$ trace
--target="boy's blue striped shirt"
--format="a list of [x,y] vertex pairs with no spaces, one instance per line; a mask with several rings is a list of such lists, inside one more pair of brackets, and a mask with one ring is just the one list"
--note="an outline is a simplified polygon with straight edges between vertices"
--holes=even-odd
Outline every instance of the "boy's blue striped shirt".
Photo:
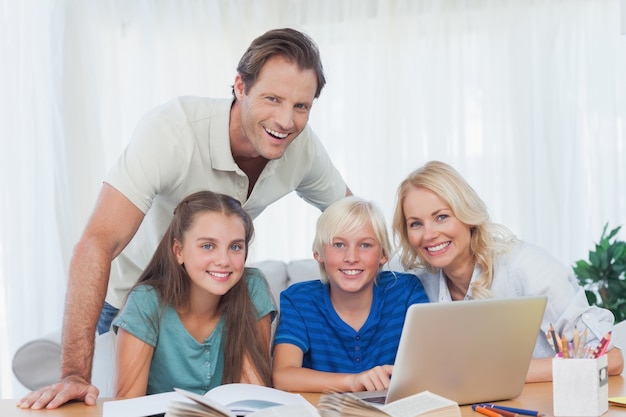
[[397,349],[407,309],[410,305],[429,301],[418,277],[412,274],[387,271],[381,271],[373,288],[374,294],[369,317],[358,332],[342,321],[335,311],[330,301],[329,290],[330,286],[319,281],[308,281],[294,284],[280,294],[280,318],[275,337],[274,344],[287,343],[295,345],[303,351],[303,367],[322,371],[342,373],[358,373],[379,365],[394,364]]

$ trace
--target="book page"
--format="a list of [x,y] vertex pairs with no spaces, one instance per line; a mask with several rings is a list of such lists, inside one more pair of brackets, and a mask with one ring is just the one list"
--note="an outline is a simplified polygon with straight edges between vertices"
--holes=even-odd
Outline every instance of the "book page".
[[149,415],[153,415],[163,413],[167,410],[172,400],[181,401],[189,401],[174,391],[170,392],[145,396],[134,398],[121,400],[105,401],[103,404],[103,417],[141,417]]
[[[223,405],[219,402],[215,400],[202,395],[197,394],[192,392],[177,388],[174,388],[176,392],[190,399],[200,405],[214,412],[206,415],[210,415],[230,417],[235,417],[237,414],[230,411],[227,407]],[[239,415],[243,415],[243,413],[239,413]]]
[[382,417],[386,417],[390,416],[386,412],[382,411],[381,406],[377,404],[367,402],[351,393],[334,393],[321,396],[318,405],[319,412],[322,417],[334,417],[338,416],[349,417],[355,416],[360,417],[367,417],[371,416]]
[[317,413],[315,407],[299,394],[291,393],[273,388],[253,384],[239,383],[232,383],[219,386],[207,392],[204,396],[209,399],[222,404],[236,414],[244,415],[251,412],[262,409],[279,405],[300,405],[305,407],[311,412]]
[[455,407],[458,411],[458,404],[455,402],[427,391],[422,392],[388,404],[382,407],[383,410],[393,417],[412,417],[425,414],[444,408]]
[[300,404],[289,404],[291,405],[286,405],[268,408],[260,410],[248,415],[248,417],[319,417],[320,415],[314,407],[312,409],[304,405]]
[[234,417],[230,414],[224,414],[218,410],[212,409],[198,403],[173,401],[170,405],[164,417]]
[[305,416],[319,416],[315,407],[300,395],[266,387],[250,384],[226,384],[215,388],[204,395],[200,395],[181,390],[158,394],[149,395],[130,399],[107,401],[103,403],[103,417],[141,417],[165,413],[173,402],[179,403],[177,407],[182,407],[180,403],[192,404],[194,401],[206,409],[211,408],[219,410],[219,414],[212,415],[247,415],[256,411],[270,407],[286,405],[298,405],[300,410],[307,410]]
[[413,417],[425,415],[430,417],[434,416],[447,417],[460,417],[460,409],[457,403],[453,401],[427,391],[423,392],[382,406],[370,403],[350,393],[339,393],[324,395],[320,398],[318,406],[321,416],[326,417],[347,416],[362,417],[366,416],[379,417]]

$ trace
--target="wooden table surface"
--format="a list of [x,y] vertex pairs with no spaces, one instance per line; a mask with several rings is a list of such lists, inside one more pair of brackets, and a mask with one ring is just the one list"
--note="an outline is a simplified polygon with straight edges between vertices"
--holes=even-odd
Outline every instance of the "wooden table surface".
[[[23,410],[16,407],[16,400],[10,399],[0,399],[0,417],[32,417],[36,416],[49,417],[101,417],[103,411],[102,404],[108,399],[99,399],[96,406],[87,406],[82,403],[73,403],[67,404],[55,410]],[[553,416],[552,401],[552,383],[535,383],[533,384],[526,384],[521,395],[515,399],[499,402],[498,404],[539,411],[548,416]],[[623,376],[609,377],[609,397],[626,396],[626,384]],[[626,416],[626,408],[609,405],[609,411],[602,417]],[[482,417],[482,415],[474,412],[469,405],[461,407],[462,417]],[[316,404],[321,394],[317,393],[301,393],[311,403]]]

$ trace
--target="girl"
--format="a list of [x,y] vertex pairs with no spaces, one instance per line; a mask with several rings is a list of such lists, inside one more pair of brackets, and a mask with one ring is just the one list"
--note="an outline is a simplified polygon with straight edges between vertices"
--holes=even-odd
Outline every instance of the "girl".
[[380,270],[390,257],[391,249],[384,217],[378,208],[371,203],[356,197],[346,197],[327,208],[318,219],[313,251],[320,268],[321,280],[297,283],[282,292],[280,297],[281,315],[275,338],[273,373],[275,387],[289,391],[312,392],[379,390],[388,388],[402,328],[409,305],[428,301],[422,285],[415,275]]
[[149,264],[132,290],[122,311],[112,324],[117,334],[116,357],[116,397],[127,398],[170,391],[177,387],[202,394],[219,384],[245,382],[270,385],[270,368],[269,347],[271,321],[276,311],[265,280],[260,271],[244,267],[249,245],[253,236],[252,220],[235,198],[207,191],[203,191],[187,196],[175,209],[173,218]]
[[[588,330],[587,344],[595,347],[604,335],[612,329],[614,318],[610,311],[589,305],[584,290],[578,283],[571,269],[563,265],[542,249],[517,240],[506,227],[491,222],[485,205],[478,195],[456,170],[443,162],[431,161],[408,176],[399,186],[393,224],[394,236],[399,240],[402,264],[407,269],[424,269],[419,274],[431,302],[512,297],[527,295],[548,295],[548,301],[541,327],[527,376],[527,382],[550,381],[552,377],[551,359],[556,355],[545,336],[552,326],[557,333],[566,335],[567,340],[572,340],[574,332]],[[611,349],[608,353],[609,374],[614,375],[620,374],[624,365],[620,349]]]

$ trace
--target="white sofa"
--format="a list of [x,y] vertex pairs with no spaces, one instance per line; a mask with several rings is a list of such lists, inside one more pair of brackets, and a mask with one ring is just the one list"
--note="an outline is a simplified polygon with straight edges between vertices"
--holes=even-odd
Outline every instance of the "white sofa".
[[[18,349],[13,358],[13,371],[18,381],[31,391],[58,381],[60,376],[61,338],[61,330],[58,329],[42,337],[28,342]],[[263,271],[268,281],[272,293],[278,305],[279,293],[293,283],[308,280],[319,279],[319,265],[314,259],[306,259],[288,262],[268,260],[250,264]],[[113,393],[113,378],[115,334],[110,332],[96,337],[96,343],[92,373],[92,383],[99,388],[101,397],[111,397]]]

